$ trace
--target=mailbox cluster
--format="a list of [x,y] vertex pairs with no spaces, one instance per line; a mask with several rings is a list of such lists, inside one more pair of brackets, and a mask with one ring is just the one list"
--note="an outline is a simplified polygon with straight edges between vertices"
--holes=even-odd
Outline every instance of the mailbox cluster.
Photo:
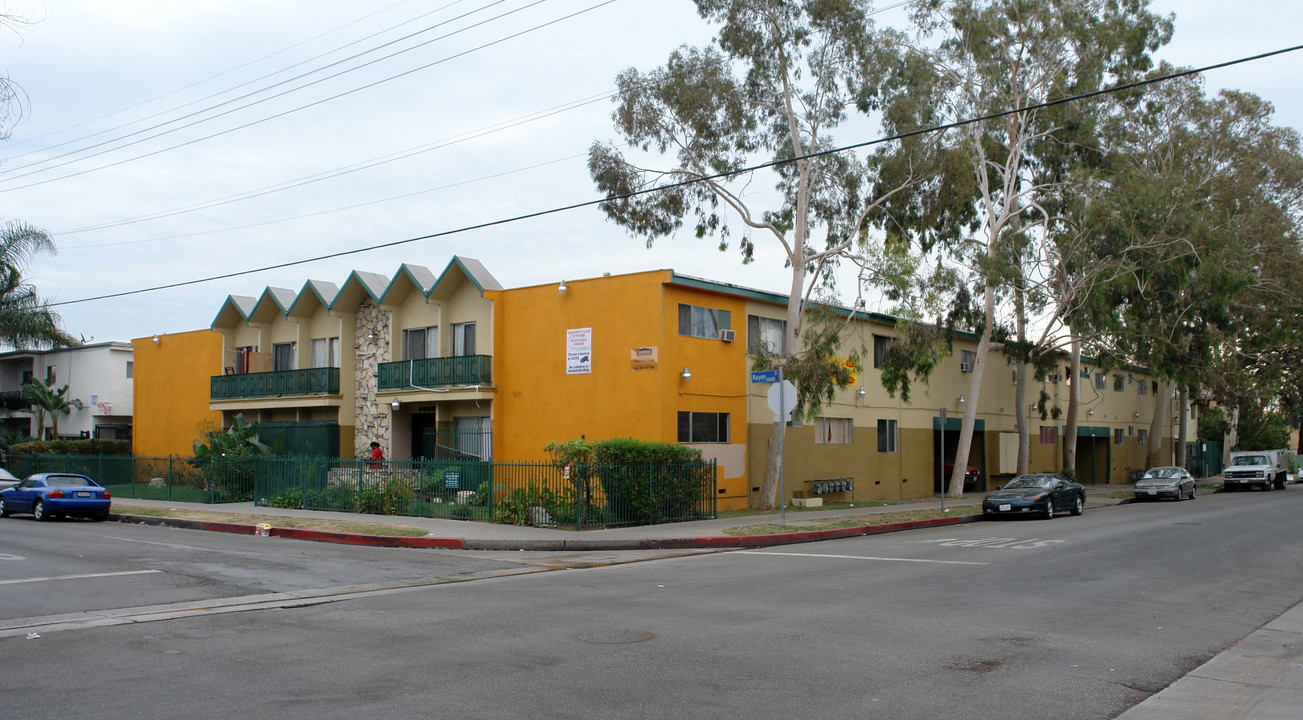
[[850,479],[843,479],[839,480],[814,481],[812,490],[813,494],[818,495],[840,492],[848,492],[854,490],[854,481]]

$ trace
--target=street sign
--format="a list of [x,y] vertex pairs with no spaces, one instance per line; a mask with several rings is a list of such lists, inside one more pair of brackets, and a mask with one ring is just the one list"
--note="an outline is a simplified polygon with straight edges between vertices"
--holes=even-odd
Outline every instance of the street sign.
[[788,379],[771,386],[767,393],[768,407],[775,413],[776,417],[786,421],[790,418],[797,401],[797,392],[795,387]]
[[751,371],[751,382],[756,384],[767,383],[776,383],[780,381],[780,370],[776,369],[771,370],[757,371]]

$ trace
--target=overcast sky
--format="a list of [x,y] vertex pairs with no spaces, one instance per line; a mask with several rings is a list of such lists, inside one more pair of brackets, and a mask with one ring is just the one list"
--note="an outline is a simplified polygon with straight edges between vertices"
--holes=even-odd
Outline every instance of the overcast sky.
[[[0,147],[0,218],[24,220],[53,232],[60,253],[37,259],[26,273],[44,297],[60,302],[213,276],[469,227],[596,199],[584,160],[595,139],[612,139],[610,92],[619,70],[659,66],[679,43],[704,44],[712,34],[687,0],[226,0],[0,0],[0,8],[40,21],[23,33],[0,32],[1,68],[28,94],[28,114]],[[130,297],[59,306],[67,330],[100,342],[209,327],[226,295],[258,295],[268,285],[299,290],[308,278],[342,283],[353,268],[392,276],[403,261],[441,270],[454,254],[477,258],[508,288],[658,268],[782,293],[788,285],[778,249],[762,243],[751,266],[686,233],[648,248],[589,207],[349,256]],[[1303,4],[1295,0],[1161,0],[1153,9],[1176,13],[1176,36],[1158,56],[1180,65],[1202,66],[1303,43]],[[1276,124],[1303,128],[1299,52],[1208,74],[1208,87],[1250,90],[1276,104]],[[899,25],[904,10],[888,8],[877,21]],[[873,138],[839,133],[844,145]],[[384,50],[348,59],[388,42]]]

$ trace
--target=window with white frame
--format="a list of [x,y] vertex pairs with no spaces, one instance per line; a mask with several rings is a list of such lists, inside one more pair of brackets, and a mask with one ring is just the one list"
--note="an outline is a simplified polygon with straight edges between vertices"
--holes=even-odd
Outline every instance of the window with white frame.
[[249,372],[249,361],[254,349],[251,345],[235,348],[235,359],[234,372],[237,374],[244,374]]
[[976,357],[976,351],[963,350],[961,353],[961,372],[968,373],[972,373]]
[[678,443],[728,443],[730,439],[730,415],[726,413],[679,411],[678,416]]
[[1124,430],[1120,428],[1116,428],[1114,431],[1114,444],[1119,445],[1123,444],[1124,438]]
[[853,444],[853,423],[851,418],[833,418],[821,417],[816,420],[815,429],[815,444]]
[[340,367],[340,337],[332,338],[317,338],[312,340],[312,368]]
[[1147,442],[1148,432],[1146,429],[1137,429],[1137,441],[1139,445],[1146,445]]
[[403,359],[410,360],[433,358],[438,357],[438,326],[427,326],[429,327],[411,328],[403,330]]
[[1099,390],[1104,390],[1106,387],[1106,380],[1107,376],[1102,372],[1096,372],[1094,380],[1095,380],[1095,388]]
[[786,323],[785,319],[780,319],[748,315],[748,351],[755,352],[763,349],[769,353],[781,355],[785,346],[786,328]]
[[468,356],[476,354],[476,325],[473,321],[465,323],[452,323],[452,356]]
[[134,376],[134,361],[128,360],[126,363],[126,372],[125,377],[128,379],[132,379]]
[[1119,374],[1115,374],[1113,377],[1113,390],[1116,392],[1120,392],[1123,390],[1124,386],[1123,376]]
[[1040,444],[1045,445],[1050,445],[1057,444],[1059,436],[1058,434],[1059,428],[1056,426],[1046,426],[1042,425],[1039,430],[1040,440]]
[[893,453],[897,452],[898,446],[898,421],[893,419],[879,419],[877,422],[877,441],[879,453]]
[[731,329],[731,311],[684,304],[678,304],[678,334],[684,336],[715,339],[720,339],[720,329]]
[[1147,395],[1148,385],[1145,381],[1141,380],[1142,381],[1137,382],[1137,389],[1138,395],[1143,396]]

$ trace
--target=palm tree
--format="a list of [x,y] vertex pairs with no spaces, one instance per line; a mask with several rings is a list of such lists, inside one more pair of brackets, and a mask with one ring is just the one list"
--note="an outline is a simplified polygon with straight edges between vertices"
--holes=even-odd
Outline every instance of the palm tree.
[[58,419],[60,414],[70,414],[72,409],[83,409],[84,403],[79,399],[67,398],[68,384],[56,389],[46,380],[34,379],[22,386],[22,393],[32,404],[37,420],[37,437],[43,436],[45,417],[48,413],[53,421],[53,436],[58,438]]
[[38,347],[69,347],[77,344],[76,339],[60,328],[60,319],[37,294],[33,286],[23,281],[22,271],[35,255],[42,253],[56,254],[57,250],[48,233],[20,221],[9,221],[0,225],[0,342],[17,348]]

